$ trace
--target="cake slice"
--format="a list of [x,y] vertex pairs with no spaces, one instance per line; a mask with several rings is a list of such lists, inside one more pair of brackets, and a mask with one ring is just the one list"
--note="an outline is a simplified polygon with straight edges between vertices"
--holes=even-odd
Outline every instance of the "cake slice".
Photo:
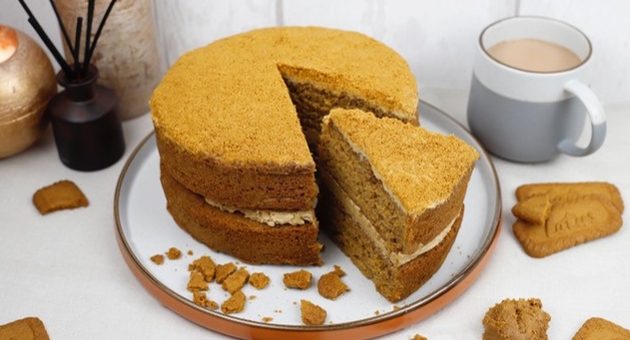
[[463,217],[463,201],[478,153],[474,148],[452,135],[446,136],[390,118],[377,118],[373,114],[359,110],[334,109],[324,120],[318,149],[319,165],[318,171],[325,188],[319,209],[329,213],[319,215],[321,222],[341,249],[367,277],[373,281],[377,289],[384,297],[393,302],[403,299],[415,291],[438,270],[454,242]]

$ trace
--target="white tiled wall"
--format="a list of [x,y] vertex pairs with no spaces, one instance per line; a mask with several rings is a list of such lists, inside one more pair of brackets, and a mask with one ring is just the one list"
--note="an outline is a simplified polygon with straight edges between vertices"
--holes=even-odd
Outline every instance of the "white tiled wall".
[[[167,67],[183,53],[222,37],[260,27],[278,25],[318,25],[360,31],[388,44],[406,58],[417,77],[421,89],[435,87],[466,89],[469,85],[474,47],[479,33],[489,23],[502,18],[515,15],[535,15],[552,17],[566,21],[584,31],[590,38],[594,47],[591,78],[586,80],[604,103],[630,102],[630,69],[627,65],[630,52],[630,1],[624,0],[447,0],[443,1],[423,0],[233,0],[189,0],[183,1],[153,0],[163,67]],[[0,22],[26,31],[34,36],[18,1],[4,0],[0,11]],[[49,3],[43,0],[26,0],[46,29],[55,32],[55,23]],[[55,43],[60,43],[59,36],[54,36]]]

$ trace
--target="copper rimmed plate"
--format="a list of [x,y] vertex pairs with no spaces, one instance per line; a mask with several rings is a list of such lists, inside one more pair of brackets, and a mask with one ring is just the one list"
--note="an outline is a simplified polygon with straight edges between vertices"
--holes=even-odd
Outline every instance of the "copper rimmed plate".
[[[253,272],[263,272],[271,278],[271,284],[261,291],[245,285],[243,291],[249,298],[243,312],[227,315],[218,310],[199,307],[192,302],[192,295],[186,288],[189,276],[186,266],[201,255],[210,255],[217,263],[236,262],[231,256],[214,252],[193,239],[176,225],[165,208],[166,204],[159,179],[159,157],[153,133],[147,136],[133,152],[122,171],[116,189],[114,207],[118,243],[127,264],[142,285],[163,304],[178,314],[209,329],[235,337],[264,339],[300,337],[300,339],[358,339],[371,338],[401,329],[426,318],[454,300],[478,277],[493,252],[498,238],[501,215],[501,196],[497,175],[490,159],[479,144],[466,129],[442,111],[424,102],[420,102],[421,123],[427,130],[456,135],[478,149],[481,155],[471,178],[465,200],[466,210],[459,234],[442,267],[426,284],[408,298],[396,304],[389,303],[375,291],[373,284],[358,271],[346,256],[322,234],[321,241],[327,245],[323,254],[324,266],[304,268],[312,272],[314,283],[319,276],[332,270],[334,265],[339,265],[347,274],[342,280],[352,289],[334,301],[320,297],[315,286],[303,291],[285,289],[282,280],[283,274],[303,268],[300,267],[238,264]],[[300,299],[306,299],[328,310],[327,324],[321,326],[304,326],[300,320]],[[159,266],[150,261],[150,257],[164,252],[175,246],[183,252],[182,259],[170,260]],[[211,282],[208,297],[220,304],[229,296],[216,284]]]

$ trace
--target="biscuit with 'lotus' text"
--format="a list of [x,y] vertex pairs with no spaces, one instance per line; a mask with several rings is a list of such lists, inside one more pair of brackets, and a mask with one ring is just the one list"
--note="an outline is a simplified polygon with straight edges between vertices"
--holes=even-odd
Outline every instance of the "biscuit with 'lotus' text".
[[527,254],[533,257],[543,257],[560,251],[616,232],[622,225],[621,215],[624,209],[624,204],[619,191],[613,184],[602,182],[576,182],[572,183],[538,183],[521,185],[515,191],[518,202],[512,209],[512,213],[518,218],[513,227],[514,234]]

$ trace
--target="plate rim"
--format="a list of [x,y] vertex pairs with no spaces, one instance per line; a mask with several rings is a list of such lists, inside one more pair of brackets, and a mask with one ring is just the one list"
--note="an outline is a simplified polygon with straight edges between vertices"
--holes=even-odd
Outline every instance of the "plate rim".
[[424,105],[460,129],[477,144],[476,148],[489,168],[494,185],[493,190],[496,195],[495,207],[488,236],[484,240],[475,256],[461,271],[445,284],[437,288],[423,299],[408,304],[395,311],[373,317],[342,323],[313,326],[270,324],[221,313],[194,305],[192,301],[181,296],[169,288],[148,271],[134,253],[124,234],[120,213],[121,193],[130,169],[140,153],[154,136],[155,130],[150,131],[137,145],[127,159],[118,178],[114,198],[114,209],[116,240],[125,262],[141,285],[161,303],[181,316],[206,328],[230,336],[246,339],[252,338],[263,339],[294,335],[306,339],[337,339],[341,337],[348,339],[364,339],[387,334],[405,328],[426,318],[445,307],[462,294],[477,278],[483,270],[494,252],[501,232],[502,210],[502,200],[499,179],[494,165],[490,156],[467,128],[461,123],[439,108],[420,99],[418,107]]

